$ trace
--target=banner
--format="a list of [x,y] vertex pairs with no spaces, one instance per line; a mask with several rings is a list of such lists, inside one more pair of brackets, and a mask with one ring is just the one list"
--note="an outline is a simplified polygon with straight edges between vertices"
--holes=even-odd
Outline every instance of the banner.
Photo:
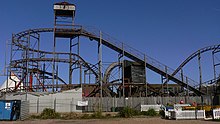
[[81,106],[88,106],[88,101],[78,101],[78,104],[76,105]]

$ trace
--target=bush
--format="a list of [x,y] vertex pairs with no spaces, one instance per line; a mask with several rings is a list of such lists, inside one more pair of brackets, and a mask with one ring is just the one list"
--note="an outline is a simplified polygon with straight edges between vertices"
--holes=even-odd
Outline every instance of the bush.
[[160,110],[159,113],[159,115],[163,118],[165,118],[165,111],[164,110]]
[[30,119],[40,119],[40,116],[38,115],[32,115],[31,114]]
[[92,117],[88,114],[83,114],[83,116],[81,116],[81,119],[90,119]]
[[148,116],[157,116],[157,112],[153,109],[149,109],[147,112]]
[[136,115],[139,115],[139,112],[138,111],[133,109],[129,107],[127,107],[123,108],[119,113],[119,116],[122,117],[128,118],[132,117]]
[[158,115],[156,111],[154,109],[150,109],[147,111],[143,111],[142,110],[141,115],[150,116],[157,116]]
[[96,118],[101,119],[99,118],[104,118],[104,116],[103,116],[101,111],[100,111],[93,113],[91,116],[91,118]]
[[74,119],[78,119],[82,117],[78,114],[71,112],[69,113],[64,113],[61,115],[61,119],[67,120]]
[[57,119],[61,117],[59,113],[56,113],[53,109],[47,108],[46,107],[40,115],[40,118],[43,119]]

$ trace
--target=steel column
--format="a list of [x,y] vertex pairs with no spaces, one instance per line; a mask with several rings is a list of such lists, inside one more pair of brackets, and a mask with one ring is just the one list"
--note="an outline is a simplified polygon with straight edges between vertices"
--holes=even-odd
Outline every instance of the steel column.
[[198,59],[199,71],[199,82],[200,84],[199,89],[201,92],[202,82],[202,74],[201,61],[201,55],[200,51],[198,55]]
[[100,92],[100,101],[101,99],[100,104],[100,111],[102,111],[102,101],[103,93],[102,89],[103,91],[102,82],[102,33],[100,30],[100,39],[98,45],[98,61],[99,61],[98,65],[99,69],[98,67],[99,71],[99,78]]

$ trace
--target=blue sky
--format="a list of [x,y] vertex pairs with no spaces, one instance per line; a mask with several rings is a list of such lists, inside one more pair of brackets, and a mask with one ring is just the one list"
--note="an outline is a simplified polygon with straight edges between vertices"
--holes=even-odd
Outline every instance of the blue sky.
[[[75,23],[88,26],[93,26],[103,31],[146,54],[152,57],[174,69],[180,65],[182,61],[186,58],[193,52],[203,47],[220,43],[219,42],[220,34],[220,0],[137,0],[92,0],[67,0],[67,1],[75,4],[77,8],[76,14]],[[4,66],[5,42],[11,38],[12,33],[17,33],[24,30],[32,28],[53,27],[53,3],[60,2],[59,0],[21,0],[17,1],[13,0],[5,0],[1,2],[0,13],[1,17],[0,30],[0,53],[1,57],[0,62],[0,70],[3,70]],[[196,71],[192,71],[190,67],[195,67],[196,62],[192,62],[186,70],[187,74],[197,79]],[[211,73],[210,68],[211,66],[206,64],[208,57],[203,59],[203,69],[204,73],[208,72]],[[158,81],[150,75],[148,80],[154,83]],[[82,54],[86,54],[90,50],[82,50]],[[0,81],[4,79],[4,77],[0,77]]]

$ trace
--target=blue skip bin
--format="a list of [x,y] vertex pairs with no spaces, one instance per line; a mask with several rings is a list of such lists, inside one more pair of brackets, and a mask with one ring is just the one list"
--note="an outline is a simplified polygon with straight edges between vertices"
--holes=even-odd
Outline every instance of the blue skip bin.
[[[18,114],[20,114],[20,112],[19,109],[20,111],[20,105],[21,101],[19,100],[0,100],[0,120],[10,120],[13,109],[12,111],[13,106],[15,106],[15,103],[18,107],[19,108],[15,111],[18,112],[19,112]],[[13,118],[13,120],[16,120],[16,113]]]

